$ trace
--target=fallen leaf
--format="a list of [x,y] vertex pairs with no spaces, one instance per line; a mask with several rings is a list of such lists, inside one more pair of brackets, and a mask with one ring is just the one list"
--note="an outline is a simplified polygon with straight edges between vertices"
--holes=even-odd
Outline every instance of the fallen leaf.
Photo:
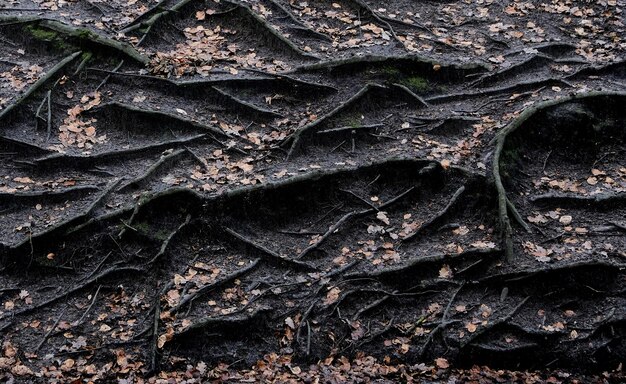
[[333,287],[333,288],[329,290],[324,301],[324,305],[329,305],[336,302],[338,300],[341,290],[337,287]]
[[436,366],[441,369],[445,369],[449,368],[449,362],[444,358],[436,358],[435,361]]

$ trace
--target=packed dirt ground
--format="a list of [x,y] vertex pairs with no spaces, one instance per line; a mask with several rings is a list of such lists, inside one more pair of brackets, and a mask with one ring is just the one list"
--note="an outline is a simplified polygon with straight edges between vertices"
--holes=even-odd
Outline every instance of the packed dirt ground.
[[370,382],[621,382],[626,354],[626,32],[623,0],[464,1],[282,0],[0,0],[0,381],[7,382]]

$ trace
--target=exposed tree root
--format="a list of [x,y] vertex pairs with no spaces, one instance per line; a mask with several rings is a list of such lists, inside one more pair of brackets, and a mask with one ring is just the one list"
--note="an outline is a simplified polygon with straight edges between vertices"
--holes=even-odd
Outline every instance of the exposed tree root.
[[499,71],[493,72],[480,77],[468,86],[473,87],[482,86],[486,84],[490,84],[507,77],[522,72],[527,68],[546,66],[547,64],[555,62],[551,57],[541,54],[535,54],[527,59]]
[[[89,217],[96,207],[102,203],[102,202],[112,191],[119,184],[120,180],[119,179],[110,183],[105,190],[102,191],[83,213],[69,219],[61,222],[37,234],[29,234],[29,237],[16,245],[9,247],[14,252],[26,247],[30,248],[30,253],[32,257],[33,245],[40,239],[45,238],[50,236],[54,236],[80,224]],[[15,260],[19,262],[24,262],[24,260]]]
[[[262,71],[243,68],[242,70],[246,70],[258,74],[258,76],[241,77],[243,76],[210,79],[190,80],[177,81],[157,76],[143,75],[138,73],[128,72],[116,72],[105,70],[98,68],[87,68],[88,71],[105,73],[115,77],[130,77],[161,84],[167,87],[175,87],[182,90],[198,88],[212,88],[216,86],[228,86],[232,87],[243,86],[250,86],[265,89],[274,85],[288,86],[296,89],[300,88],[318,92],[333,93],[339,90],[335,87],[329,85],[303,80],[283,73],[277,74]],[[229,94],[227,98],[233,98]],[[238,105],[234,99],[234,105]]]
[[[383,20],[391,24],[394,24],[410,28],[415,29],[421,30],[428,33],[433,34],[432,30],[429,28],[423,25],[412,20],[412,22],[408,22],[403,20],[398,19],[379,14],[378,17]],[[447,44],[443,44],[447,46],[449,45]]]
[[0,321],[9,318],[13,319],[13,318],[27,314],[48,306],[66,297],[84,289],[94,283],[111,275],[126,272],[140,272],[144,270],[140,268],[128,266],[128,267],[115,266],[108,268],[95,276],[71,287],[66,290],[60,295],[55,296],[33,306],[16,310],[5,314],[5,315],[0,316]]
[[142,116],[147,116],[159,119],[169,119],[182,123],[179,125],[185,125],[223,137],[230,138],[230,136],[217,127],[206,125],[190,119],[175,114],[149,109],[140,108],[129,104],[118,102],[109,102],[111,103],[106,103],[90,110],[90,113],[98,112],[107,113],[107,109],[112,108],[118,108],[127,111],[139,114]]
[[185,221],[179,226],[169,234],[163,242],[158,252],[148,263],[149,265],[154,263],[160,259],[165,253],[170,243],[178,233],[182,230],[187,226],[188,226],[191,220],[191,215],[187,215]]
[[530,296],[527,296],[506,315],[496,320],[492,320],[486,325],[482,327],[475,332],[471,334],[465,339],[461,340],[460,347],[463,348],[470,344],[480,336],[488,332],[495,327],[508,322],[513,318],[526,303],[530,298]]
[[383,124],[370,124],[368,125],[346,126],[317,131],[316,134],[334,133],[355,130],[363,130],[374,129],[378,128],[383,127]]
[[338,114],[342,111],[353,105],[373,89],[386,89],[386,87],[378,84],[368,83],[347,100],[325,115],[314,121],[300,128],[290,135],[283,143],[285,145],[291,143],[288,153],[288,158],[292,157],[293,153],[297,148],[303,135],[307,133]]
[[[27,91],[17,98],[14,102],[3,109],[0,113],[0,120],[10,113],[14,109],[25,100],[39,89],[42,85],[50,80],[54,76],[63,69],[66,65],[70,63],[83,52],[79,51],[71,54],[67,56],[47,71],[45,75],[40,78],[33,84],[29,87]],[[0,17],[0,21],[2,21],[2,17]]]
[[240,314],[222,317],[205,317],[197,321],[180,331],[174,334],[174,339],[178,338],[191,332],[211,327],[223,327],[227,325],[245,324],[257,320],[257,318],[267,312],[267,309],[261,308],[255,310],[250,313]]
[[428,97],[425,100],[430,103],[435,104],[463,100],[469,100],[476,98],[499,94],[506,93],[521,92],[525,90],[535,89],[539,87],[558,85],[566,87],[571,87],[570,83],[563,79],[557,78],[547,78],[545,79],[524,81],[510,85],[499,87],[488,88],[473,92],[462,92]]
[[278,9],[290,19],[297,27],[290,27],[290,28],[309,35],[314,38],[320,39],[328,42],[332,42],[332,39],[327,35],[314,30],[306,25],[301,21],[286,7],[277,0],[268,0],[274,7]]
[[457,189],[449,201],[443,209],[439,211],[433,216],[425,222],[412,233],[406,236],[403,240],[405,242],[415,238],[426,229],[440,221],[450,210],[450,209],[456,205],[465,191],[465,186],[461,186],[461,187]]
[[223,0],[227,3],[231,4],[240,8],[250,19],[264,30],[265,30],[272,36],[285,45],[290,51],[303,58],[309,60],[320,60],[317,56],[308,53],[304,51],[297,46],[290,40],[280,33],[263,18],[253,11],[250,6],[237,0]]
[[345,278],[362,278],[366,277],[370,278],[374,278],[398,275],[406,271],[414,268],[418,266],[455,260],[465,259],[474,256],[490,256],[499,255],[502,251],[498,249],[480,248],[471,248],[459,253],[442,253],[429,256],[416,257],[400,265],[373,271],[356,272],[345,274]]
[[0,200],[4,199],[21,201],[23,200],[27,201],[50,197],[60,197],[77,193],[98,191],[101,189],[94,185],[82,185],[78,186],[70,187],[67,188],[55,190],[33,191],[12,193],[0,192]]
[[580,205],[601,205],[626,202],[626,193],[622,192],[618,192],[616,193],[600,193],[592,195],[581,195],[573,193],[548,193],[529,197],[530,201],[536,204],[557,204]]
[[242,268],[213,282],[201,287],[197,290],[182,297],[177,305],[168,310],[169,313],[174,314],[178,312],[181,308],[200,296],[216,288],[228,283],[237,278],[245,274],[253,269],[257,266],[261,259],[255,259],[249,263],[249,264]]
[[[180,1],[171,8],[164,11],[163,6],[169,0],[159,0],[158,2],[148,9],[148,10],[137,17],[118,31],[126,33],[142,28],[150,27],[162,17],[169,13],[175,13],[181,7],[185,5],[192,0],[186,0]],[[158,10],[162,10],[161,12]],[[144,19],[148,18],[148,20]]]
[[256,243],[239,233],[227,227],[223,227],[224,231],[245,244],[260,252],[260,257],[266,259],[269,263],[274,262],[283,265],[287,265],[295,268],[296,270],[313,271],[318,269],[306,263],[283,256],[261,245]]
[[122,192],[132,187],[138,186],[144,182],[160,169],[163,166],[167,163],[171,162],[178,157],[187,152],[185,149],[178,149],[180,150],[173,151],[167,154],[161,156],[157,162],[156,162],[147,169],[145,173],[134,179],[125,184],[118,189],[118,192]]
[[367,4],[361,0],[346,0],[349,2],[353,3],[362,10],[363,10],[367,13],[371,14],[373,18],[387,28],[397,43],[398,42],[404,49],[404,43],[399,38],[396,33],[394,29],[390,24],[390,23],[381,17],[378,12],[373,9]]
[[372,208],[358,211],[352,211],[342,216],[339,220],[329,227],[329,229],[316,241],[303,250],[296,258],[299,259],[304,257],[316,249],[331,236],[345,223],[354,218],[368,215],[387,208],[414,190],[415,186],[410,188],[376,208]]
[[13,16],[0,16],[0,22],[35,23],[39,26],[62,34],[69,37],[78,39],[82,42],[86,42],[111,49],[144,65],[148,64],[150,59],[139,52],[130,45],[113,39],[102,36],[88,29],[75,27],[56,20],[35,17]]
[[353,315],[352,320],[353,321],[355,321],[359,319],[363,314],[372,310],[376,308],[385,302],[393,296],[390,295],[384,295],[384,296],[372,302],[361,308]]
[[127,156],[136,154],[164,149],[170,149],[171,147],[182,146],[189,143],[203,138],[207,136],[206,134],[199,134],[190,137],[175,139],[149,145],[122,150],[103,152],[91,155],[71,155],[59,153],[54,153],[47,156],[41,157],[34,160],[37,165],[41,165],[55,163],[64,162],[77,165],[88,165],[100,160]]
[[417,68],[421,68],[425,70],[428,68],[431,74],[435,72],[433,68],[436,64],[441,67],[436,71],[445,76],[455,75],[459,77],[464,77],[470,74],[481,73],[490,69],[489,67],[481,63],[451,63],[443,65],[438,59],[412,54],[392,56],[384,56],[370,55],[355,57],[351,57],[334,60],[324,61],[317,63],[300,66],[286,73],[298,73],[318,71],[322,70],[331,71],[343,69],[348,71],[348,68],[369,65],[380,65],[378,66],[391,65],[400,66],[402,62],[410,63]]
[[83,223],[77,225],[67,230],[66,235],[70,235],[74,233],[89,227],[96,224],[104,223],[105,221],[120,217],[131,212],[134,208],[121,208],[89,219]]
[[527,233],[531,233],[532,232],[529,226],[528,225],[521,216],[520,214],[512,202],[507,198],[507,204],[508,212],[512,214],[515,220]]
[[238,98],[214,86],[213,88],[217,93],[223,97],[227,98],[230,102],[234,103],[238,108],[250,111],[254,114],[256,114],[267,117],[272,118],[278,117],[282,117],[282,115],[276,112],[266,109],[257,106],[253,104]]
[[393,86],[402,92],[407,95],[413,100],[417,102],[420,106],[425,107],[429,107],[429,105],[423,98],[416,94],[407,87],[405,85],[394,83]]
[[[111,75],[109,74],[102,80],[96,88],[95,90],[96,92],[100,90],[109,80],[111,77]],[[122,66],[124,64],[124,60],[121,60],[117,66],[111,71],[113,73],[117,72]]]
[[35,349],[35,353],[36,352],[43,346],[57,326],[61,320],[67,309],[67,306],[61,313],[53,324],[49,331],[46,333],[40,342]]
[[617,271],[626,268],[626,263],[618,263],[608,260],[585,260],[567,263],[561,263],[554,265],[544,265],[539,268],[525,269],[512,272],[484,276],[470,283],[475,284],[490,284],[498,282],[518,282],[542,275],[551,274],[556,275],[579,269],[583,270],[591,268],[599,267]]
[[180,87],[192,87],[213,86],[228,85],[226,86],[249,85],[253,85],[260,88],[265,88],[275,82],[282,83],[294,87],[311,88],[311,90],[326,92],[338,92],[337,88],[333,86],[304,80],[282,73],[277,74],[269,73],[261,71],[255,72],[262,76],[254,77],[240,77],[200,80],[191,80],[176,82],[170,81]]
[[430,344],[436,335],[444,331],[447,326],[456,322],[448,320],[450,312],[451,307],[456,298],[458,294],[463,288],[465,284],[461,284],[454,292],[451,297],[444,311],[440,322],[429,334],[427,338],[420,348],[418,355],[423,358]]
[[348,213],[344,215],[337,221],[332,225],[329,228],[319,239],[312,244],[305,248],[296,258],[299,259],[304,257],[313,251],[319,248],[322,243],[336,231],[338,230],[340,226],[354,217],[366,214],[367,213],[374,212],[373,209],[358,211],[353,211]]
[[[573,101],[599,97],[625,97],[626,93],[620,92],[608,92],[591,92],[574,94],[558,99],[551,100],[539,103],[523,111],[520,115],[497,134],[492,167],[492,172],[498,196],[498,204],[500,229],[505,245],[505,251],[508,262],[512,261],[514,256],[513,247],[513,232],[508,213],[513,205],[506,196],[506,192],[502,180],[500,168],[500,161],[507,137],[521,127],[529,118],[542,111],[555,106]],[[513,213],[516,216],[521,217],[519,214]]]

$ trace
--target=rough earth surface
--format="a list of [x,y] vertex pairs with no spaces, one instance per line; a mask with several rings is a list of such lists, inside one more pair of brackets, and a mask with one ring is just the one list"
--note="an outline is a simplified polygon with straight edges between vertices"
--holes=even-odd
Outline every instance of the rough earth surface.
[[464,1],[280,0],[0,0],[0,381],[13,382],[330,382],[620,382],[626,351],[626,49],[623,0]]

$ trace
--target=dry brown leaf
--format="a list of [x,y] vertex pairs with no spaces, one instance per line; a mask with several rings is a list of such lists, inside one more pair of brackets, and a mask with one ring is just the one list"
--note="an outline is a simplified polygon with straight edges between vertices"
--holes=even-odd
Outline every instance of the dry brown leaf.
[[338,287],[334,287],[328,291],[325,300],[324,298],[324,303],[325,305],[329,305],[335,303],[338,299],[341,291]]

